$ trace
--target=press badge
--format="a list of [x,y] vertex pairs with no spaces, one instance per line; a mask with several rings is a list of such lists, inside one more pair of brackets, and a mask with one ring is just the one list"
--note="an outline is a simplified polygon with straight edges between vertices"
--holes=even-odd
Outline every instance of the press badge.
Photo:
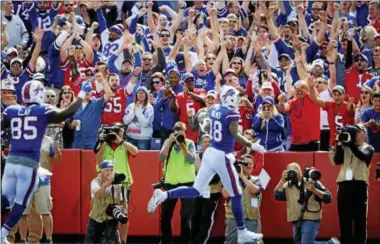
[[258,198],[257,197],[253,197],[252,199],[251,197],[251,206],[255,208],[258,208],[259,204],[258,202]]
[[352,180],[353,178],[353,171],[351,167],[347,167],[346,170],[346,180]]
[[211,190],[211,188],[209,185],[208,188],[203,192],[202,197],[208,199],[210,198],[211,191],[210,193]]

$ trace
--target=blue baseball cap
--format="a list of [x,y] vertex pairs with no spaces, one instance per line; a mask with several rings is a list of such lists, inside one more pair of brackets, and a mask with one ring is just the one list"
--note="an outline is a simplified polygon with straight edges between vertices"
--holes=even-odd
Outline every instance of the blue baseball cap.
[[269,96],[265,96],[262,101],[262,103],[267,103],[274,104],[274,99],[273,98]]
[[101,163],[100,166],[101,169],[110,168],[114,168],[113,164],[109,161],[105,161]]

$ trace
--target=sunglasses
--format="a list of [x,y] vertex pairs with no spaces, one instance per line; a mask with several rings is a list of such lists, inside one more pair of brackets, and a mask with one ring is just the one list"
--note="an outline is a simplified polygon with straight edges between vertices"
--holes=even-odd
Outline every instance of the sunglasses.
[[368,91],[361,91],[361,94],[366,94],[367,95],[371,93]]
[[312,8],[312,11],[321,11],[323,9],[319,8]]
[[237,23],[237,21],[235,20],[229,20],[229,23]]
[[151,61],[153,59],[151,58],[143,58],[143,61]]
[[46,95],[47,98],[55,98],[57,96],[53,95]]
[[316,83],[321,84],[327,84],[323,81],[319,81]]
[[69,6],[72,7],[75,5],[73,4],[64,4],[65,7]]
[[281,62],[279,63],[290,61],[287,59],[282,59],[278,61]]
[[216,60],[216,58],[214,57],[208,57],[207,60]]
[[232,64],[242,65],[242,63],[240,62],[233,62]]
[[159,80],[153,80],[152,83],[154,84],[158,84],[162,82]]
[[171,36],[168,34],[163,34],[159,36],[162,38],[169,38]]
[[16,68],[22,67],[21,66],[21,64],[19,63],[15,63],[11,65],[11,67]]
[[184,81],[186,83],[192,83],[196,80],[192,78],[189,78]]

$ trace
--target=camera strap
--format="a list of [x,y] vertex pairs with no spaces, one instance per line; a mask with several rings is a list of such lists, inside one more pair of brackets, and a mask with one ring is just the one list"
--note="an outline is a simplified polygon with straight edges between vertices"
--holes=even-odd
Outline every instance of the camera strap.
[[[113,184],[111,187],[111,191],[112,195],[113,203],[115,203],[115,194],[114,196],[115,190]],[[124,185],[121,185],[121,189],[122,199],[123,203],[125,200]]]
[[169,149],[167,158],[166,159],[165,165],[164,176],[165,178],[167,170],[170,156],[175,143],[173,143]]

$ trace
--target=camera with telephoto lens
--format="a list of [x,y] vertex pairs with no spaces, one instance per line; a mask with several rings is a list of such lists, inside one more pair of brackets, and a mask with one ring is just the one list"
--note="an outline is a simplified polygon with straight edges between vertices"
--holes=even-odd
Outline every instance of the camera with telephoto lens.
[[313,167],[309,167],[311,168],[305,168],[303,173],[303,177],[307,180],[305,181],[313,181],[315,182],[320,180],[322,175],[321,176],[321,172],[315,168]]
[[121,128],[117,126],[102,126],[98,131],[98,139],[99,141],[104,142],[104,141],[108,144],[110,144],[115,140],[117,139],[117,135],[120,131]]
[[158,183],[156,183],[152,184],[154,190],[155,189],[159,189],[164,187],[165,183],[165,178],[163,177],[161,178],[160,179]]
[[121,184],[125,181],[126,177],[126,175],[122,173],[114,173],[114,182],[113,180],[112,184],[117,185],[117,184]]
[[241,171],[241,165],[246,166],[248,166],[248,162],[242,159],[238,160],[236,160],[234,164],[234,166],[238,174],[239,173],[240,175]]
[[298,184],[298,171],[296,170],[288,170],[287,173],[287,175],[285,179],[288,183],[289,186],[296,185]]
[[355,142],[356,136],[358,129],[357,127],[349,125],[350,126],[341,127],[343,128],[338,129],[339,133],[337,136],[337,140],[343,143],[346,143]]
[[128,218],[127,215],[124,214],[118,205],[114,204],[110,204],[106,209],[106,214],[111,217],[115,218],[116,220],[122,224],[126,224],[128,222]]
[[178,133],[174,133],[174,135],[176,139],[177,142],[180,143],[184,143],[185,139],[184,135]]

